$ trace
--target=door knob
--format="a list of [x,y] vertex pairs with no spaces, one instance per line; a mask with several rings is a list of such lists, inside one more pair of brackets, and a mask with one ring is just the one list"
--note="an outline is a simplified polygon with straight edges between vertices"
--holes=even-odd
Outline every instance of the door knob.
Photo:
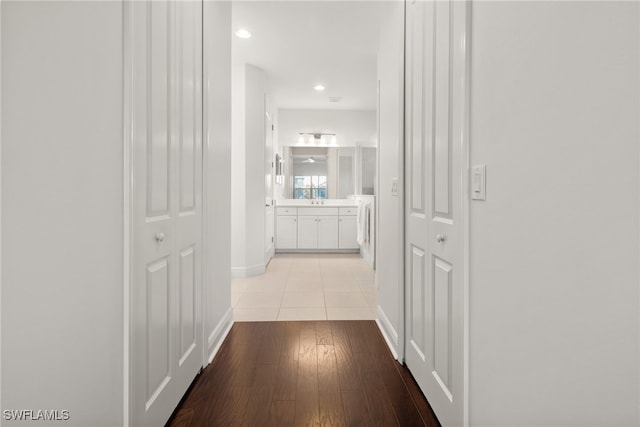
[[158,232],[160,233],[156,233],[155,238],[157,242],[163,242],[163,241],[165,237],[164,233]]
[[439,243],[443,243],[446,239],[446,235],[444,235],[438,234],[436,237],[436,241]]

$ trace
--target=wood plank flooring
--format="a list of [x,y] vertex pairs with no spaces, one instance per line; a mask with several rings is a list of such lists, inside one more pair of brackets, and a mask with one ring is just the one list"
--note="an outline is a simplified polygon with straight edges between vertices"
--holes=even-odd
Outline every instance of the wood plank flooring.
[[287,322],[253,322],[235,323],[215,359],[199,376],[167,424],[171,427],[231,426],[384,426],[440,426],[429,405],[406,368],[393,359],[374,321],[291,321]]

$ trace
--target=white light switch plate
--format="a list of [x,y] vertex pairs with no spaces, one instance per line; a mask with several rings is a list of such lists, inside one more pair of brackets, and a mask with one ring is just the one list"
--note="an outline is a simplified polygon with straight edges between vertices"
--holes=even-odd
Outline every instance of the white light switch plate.
[[398,190],[398,178],[392,178],[391,188],[391,192],[392,196],[397,196],[399,195]]
[[486,165],[481,165],[473,166],[471,172],[471,200],[486,200]]

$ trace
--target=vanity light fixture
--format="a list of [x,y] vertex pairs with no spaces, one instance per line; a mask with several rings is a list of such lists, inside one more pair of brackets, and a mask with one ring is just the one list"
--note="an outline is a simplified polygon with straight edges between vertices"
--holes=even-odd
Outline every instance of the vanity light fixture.
[[321,84],[318,84],[314,86],[314,90],[319,91],[317,92],[321,92],[325,90],[325,86]]
[[251,33],[246,29],[245,28],[241,28],[236,31],[236,36],[242,39],[247,39],[251,37]]
[[314,133],[308,132],[304,132],[299,134],[299,146],[304,144],[305,137],[308,137],[308,144],[323,145],[327,145],[328,143],[327,137],[331,137],[331,144],[336,145],[336,133],[312,132]]

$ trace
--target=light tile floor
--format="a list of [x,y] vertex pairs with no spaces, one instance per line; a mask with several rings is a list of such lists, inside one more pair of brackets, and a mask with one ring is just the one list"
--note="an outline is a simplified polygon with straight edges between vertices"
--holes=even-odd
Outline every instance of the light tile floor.
[[270,262],[264,274],[245,278],[233,278],[231,290],[234,321],[313,320],[375,320],[377,301],[377,294],[374,284],[374,270],[357,254],[277,254]]

